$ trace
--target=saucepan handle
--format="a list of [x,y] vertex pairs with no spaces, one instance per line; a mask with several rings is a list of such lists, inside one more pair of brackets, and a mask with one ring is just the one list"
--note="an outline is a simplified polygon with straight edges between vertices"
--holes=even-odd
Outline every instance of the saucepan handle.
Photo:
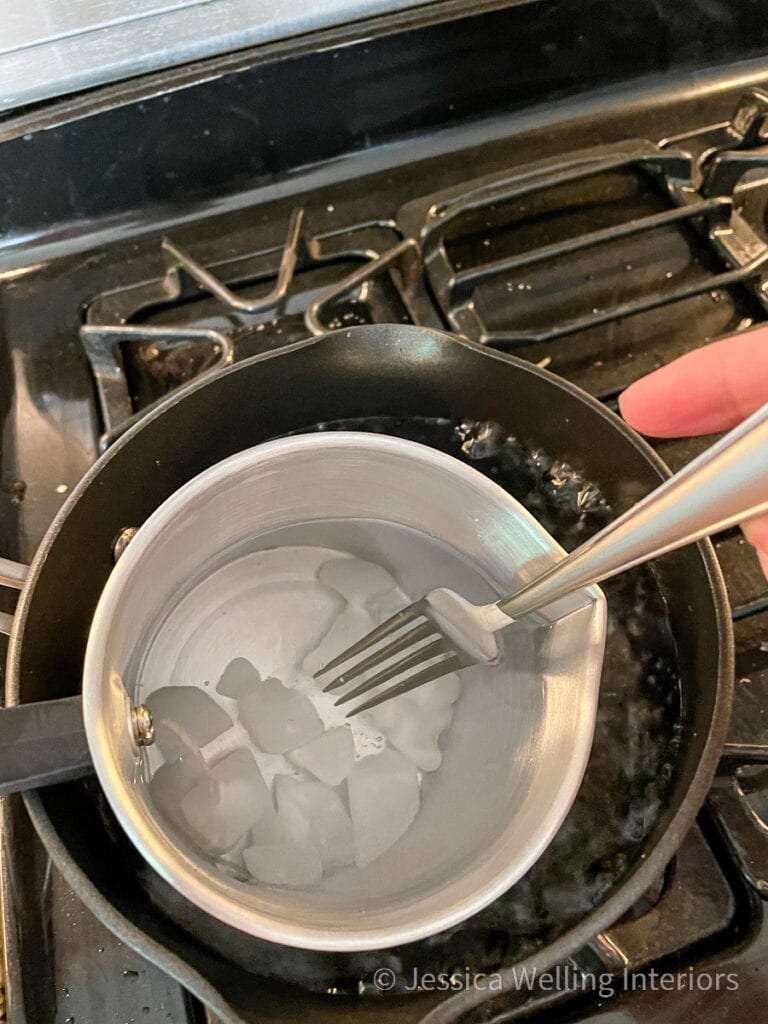
[[[93,771],[82,715],[82,697],[77,695],[69,698],[18,705],[0,709],[0,795],[32,789],[81,777]],[[0,586],[16,589],[23,587],[28,570],[27,566],[0,557]],[[0,612],[0,633],[10,635],[14,616]]]
[[72,780],[92,773],[93,769],[84,726],[82,710],[82,698],[80,694],[67,698],[12,706],[0,709],[0,796]]

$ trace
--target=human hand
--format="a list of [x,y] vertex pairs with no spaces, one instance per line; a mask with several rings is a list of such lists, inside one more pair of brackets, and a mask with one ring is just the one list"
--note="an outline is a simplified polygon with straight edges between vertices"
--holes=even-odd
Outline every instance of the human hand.
[[[632,384],[619,398],[620,410],[626,421],[640,432],[659,438],[701,435],[729,430],[768,401],[768,327],[724,339],[690,352]],[[755,548],[764,573],[768,578],[768,513],[741,524],[746,538]]]

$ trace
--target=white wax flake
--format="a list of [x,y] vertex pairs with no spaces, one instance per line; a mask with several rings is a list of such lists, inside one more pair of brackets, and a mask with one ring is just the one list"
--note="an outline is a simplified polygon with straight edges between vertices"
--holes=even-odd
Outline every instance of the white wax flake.
[[330,786],[337,786],[346,778],[353,765],[355,756],[354,743],[351,731],[343,727],[337,727],[328,730],[316,739],[305,745],[290,752],[288,756],[292,762],[308,771],[322,782]]
[[200,748],[194,737],[184,729],[180,723],[166,719],[153,719],[154,735],[154,746],[161,752],[166,763],[181,762],[194,762],[199,770],[203,769],[203,760],[200,752]]
[[412,602],[400,590],[396,589],[377,596],[365,602],[365,607],[378,625],[406,608]]
[[280,845],[270,846],[254,845],[245,849],[243,853],[244,862],[252,877],[258,881],[268,884],[297,888],[305,888],[320,882],[323,872],[323,865],[320,855],[316,849],[305,844],[288,842]]
[[337,793],[320,782],[310,781],[300,781],[287,776],[276,778],[275,793],[279,816],[285,821],[293,841],[315,847],[319,851],[325,870],[340,867],[353,863],[354,858],[352,831],[352,823]]
[[189,829],[188,824],[181,811],[181,804],[184,797],[205,778],[203,774],[202,759],[197,762],[191,762],[184,760],[163,764],[154,772],[149,783],[149,791],[154,805],[183,833],[188,833]]
[[304,745],[323,734],[323,724],[314,706],[307,697],[293,689],[286,688],[278,679],[266,679],[238,701],[239,719],[259,748],[267,753],[280,754]]
[[380,856],[400,839],[413,821],[419,808],[419,782],[416,768],[398,752],[387,749],[380,754],[367,757],[356,763],[347,780],[351,818],[353,824],[355,863],[362,868]]
[[[352,644],[359,640],[374,628],[377,622],[363,607],[350,603],[338,616],[319,644],[308,654],[303,663],[303,670],[311,675],[318,672],[329,662],[339,655]],[[321,687],[333,678],[333,672],[318,683]]]
[[450,725],[453,717],[452,704],[459,698],[461,686],[458,678],[454,673],[426,684],[376,707],[370,713],[371,720],[384,734],[389,744],[398,750],[418,768],[424,771],[436,771],[442,763],[442,752],[438,744],[439,737]]
[[233,725],[232,719],[216,702],[211,696],[196,686],[166,686],[149,693],[146,698],[155,726],[165,720],[175,726],[179,726],[193,741],[198,747],[202,747]]
[[260,674],[246,658],[235,658],[229,663],[216,686],[216,691],[224,696],[236,699],[252,691],[261,680]]
[[255,760],[249,751],[242,749],[235,751],[208,771],[207,775],[184,796],[181,802],[182,813],[198,843],[211,853],[222,853],[231,848],[272,806],[271,797]]
[[453,715],[451,706],[435,708],[424,711],[407,695],[382,704],[371,711],[371,718],[383,732],[388,742],[399,751],[416,767],[425,771],[436,771],[442,763],[442,752],[438,745],[438,737],[451,723]]
[[250,602],[247,636],[249,651],[258,652],[256,667],[264,678],[280,675],[291,667],[300,665],[306,656],[317,646],[328,631],[344,606],[343,599],[335,592],[316,583],[289,582],[263,586]]
[[251,829],[251,836],[253,844],[261,846],[271,846],[284,844],[292,841],[291,832],[285,817],[279,814],[274,810],[268,810]]
[[319,582],[340,594],[350,603],[362,603],[394,590],[397,585],[390,573],[382,567],[360,559],[351,557],[330,560],[320,567],[318,574]]
[[434,680],[416,688],[406,695],[422,712],[428,712],[432,710],[446,708],[456,702],[461,692],[461,684],[457,675],[453,673]]

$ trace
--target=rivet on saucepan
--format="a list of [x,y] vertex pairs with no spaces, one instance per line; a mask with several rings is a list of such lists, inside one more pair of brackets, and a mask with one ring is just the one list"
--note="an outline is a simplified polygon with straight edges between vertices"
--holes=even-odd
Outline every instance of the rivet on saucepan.
[[131,722],[135,741],[138,746],[148,746],[153,744],[154,740],[154,730],[152,718],[149,708],[142,704],[132,707],[131,712]]
[[122,529],[113,543],[112,549],[114,562],[116,563],[122,555],[130,542],[137,533],[137,528],[133,527],[127,527]]

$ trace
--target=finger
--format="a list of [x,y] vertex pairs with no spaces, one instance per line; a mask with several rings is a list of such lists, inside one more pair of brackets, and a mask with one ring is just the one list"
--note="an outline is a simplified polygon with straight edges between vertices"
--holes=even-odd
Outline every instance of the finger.
[[742,530],[746,538],[755,549],[764,574],[768,579],[768,514],[764,514],[749,520],[742,524]]
[[657,437],[691,436],[722,431],[731,428],[768,401],[768,328],[762,328],[716,342],[690,352],[632,384],[619,398],[620,410],[627,422],[640,432]]
[[749,543],[759,550],[768,553],[768,513],[766,513],[745,521],[742,525],[742,529]]

